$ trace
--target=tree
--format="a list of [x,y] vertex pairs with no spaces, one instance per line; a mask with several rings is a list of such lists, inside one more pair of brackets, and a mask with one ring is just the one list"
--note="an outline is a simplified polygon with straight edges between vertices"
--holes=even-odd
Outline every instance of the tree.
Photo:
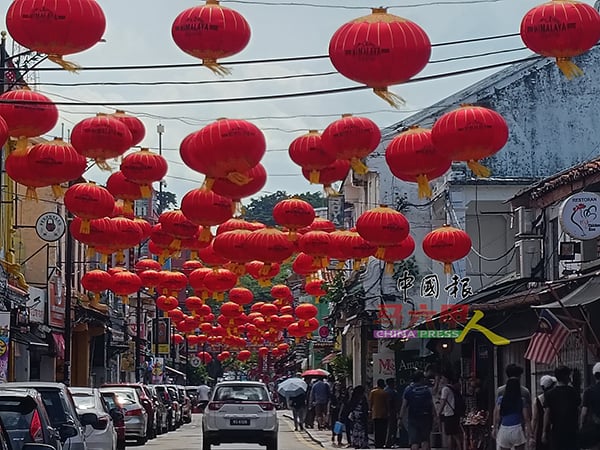
[[155,202],[154,206],[157,213],[159,215],[163,212],[169,209],[173,209],[177,208],[177,199],[176,194],[168,191],[163,190],[161,191],[155,191]]
[[[249,204],[245,209],[245,219],[249,221],[257,221],[263,223],[268,226],[275,226],[276,224],[272,216],[273,209],[279,201],[293,197],[285,191],[277,191],[277,192],[259,197],[251,200]],[[322,207],[326,206],[326,200],[320,192],[313,193],[309,192],[304,193],[293,195],[306,201],[314,207]]]
[[[250,290],[254,295],[255,301],[271,301],[272,299],[270,292],[271,286],[262,287],[257,280],[248,275],[245,275],[240,278],[240,285]],[[279,274],[274,277],[272,281],[272,285],[282,284],[286,284],[286,281],[292,273],[291,263],[282,263]]]

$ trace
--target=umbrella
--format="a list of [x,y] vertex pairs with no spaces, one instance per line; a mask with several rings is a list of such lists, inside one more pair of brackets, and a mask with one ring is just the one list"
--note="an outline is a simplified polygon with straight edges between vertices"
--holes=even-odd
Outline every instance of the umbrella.
[[285,397],[294,397],[306,392],[307,390],[307,384],[302,379],[293,377],[295,378],[290,378],[280,383],[278,387],[277,392],[281,395]]
[[303,377],[328,377],[331,373],[327,371],[322,369],[309,369],[311,370],[307,370],[300,375]]

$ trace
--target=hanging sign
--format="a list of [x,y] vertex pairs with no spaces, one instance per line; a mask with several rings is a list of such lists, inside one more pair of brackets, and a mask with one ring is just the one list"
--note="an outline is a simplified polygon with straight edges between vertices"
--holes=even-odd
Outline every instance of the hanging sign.
[[573,239],[582,240],[591,240],[600,237],[600,195],[590,192],[580,192],[580,193],[572,195],[565,200],[561,206],[559,215],[563,231]]

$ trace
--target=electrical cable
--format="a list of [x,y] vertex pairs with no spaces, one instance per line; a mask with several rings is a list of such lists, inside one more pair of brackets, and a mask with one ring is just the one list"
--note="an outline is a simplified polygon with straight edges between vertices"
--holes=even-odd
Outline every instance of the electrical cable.
[[[252,5],[267,6],[305,7],[327,9],[358,10],[370,10],[373,8],[366,6],[352,6],[342,5],[320,4],[312,3],[290,2],[277,2],[277,3],[255,0],[220,0],[224,3],[232,3]],[[455,5],[470,4],[498,3],[504,0],[458,0],[454,1],[448,0],[438,0],[425,3],[420,3],[392,6],[385,6],[386,9],[415,8],[427,6]]]

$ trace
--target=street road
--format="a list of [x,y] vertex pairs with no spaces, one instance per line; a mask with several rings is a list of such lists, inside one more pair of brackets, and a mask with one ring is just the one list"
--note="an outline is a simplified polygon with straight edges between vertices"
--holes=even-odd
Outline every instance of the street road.
[[[183,426],[176,431],[159,436],[143,446],[133,446],[127,448],[131,450],[199,450],[201,447],[201,414],[194,414],[192,423]],[[312,441],[308,439],[304,433],[294,432],[293,427],[290,420],[281,416],[280,413],[279,418],[280,425],[279,432],[279,450],[324,450]],[[248,444],[221,444],[223,445],[211,447],[215,450],[254,450],[265,449],[265,447]]]

